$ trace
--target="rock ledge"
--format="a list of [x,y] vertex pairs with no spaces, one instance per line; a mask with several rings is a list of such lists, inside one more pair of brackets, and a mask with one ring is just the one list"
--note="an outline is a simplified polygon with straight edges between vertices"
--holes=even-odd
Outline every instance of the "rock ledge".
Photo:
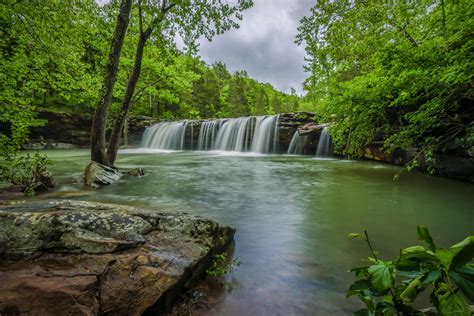
[[233,238],[233,229],[194,215],[161,213],[131,207],[108,204],[65,200],[32,203],[9,206],[0,206],[0,315],[140,315],[147,312],[160,313],[170,306],[182,288],[188,286],[199,277],[207,267],[212,253],[221,251]]

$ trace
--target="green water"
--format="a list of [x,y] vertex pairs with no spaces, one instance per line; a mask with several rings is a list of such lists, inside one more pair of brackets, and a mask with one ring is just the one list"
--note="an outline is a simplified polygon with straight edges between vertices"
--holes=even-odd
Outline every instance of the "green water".
[[466,235],[474,233],[474,185],[417,173],[404,174],[396,183],[391,177],[399,170],[394,166],[370,162],[358,162],[343,160],[317,160],[311,157],[226,155],[213,153],[181,152],[169,153],[122,153],[118,162],[119,167],[143,167],[146,173],[146,177],[129,179],[93,192],[84,192],[81,186],[71,183],[72,174],[80,174],[88,160],[88,151],[47,151],[53,163],[52,170],[60,185],[49,197],[63,197],[124,204],[152,208],[162,211],[184,211],[205,216],[237,228],[235,254],[242,263],[228,279],[234,286],[219,297],[220,301],[208,314],[216,315],[348,315],[360,306],[356,300],[345,300],[345,292],[353,277],[347,271],[350,267],[361,264],[361,258],[369,255],[364,243],[347,238],[347,234],[367,229],[384,259],[396,256],[399,248],[416,243],[416,224],[429,227],[436,241],[445,246],[463,239]]

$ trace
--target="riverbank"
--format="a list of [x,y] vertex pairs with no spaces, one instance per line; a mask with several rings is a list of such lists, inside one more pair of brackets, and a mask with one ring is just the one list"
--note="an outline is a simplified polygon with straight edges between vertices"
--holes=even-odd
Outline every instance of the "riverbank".
[[159,314],[168,310],[179,295],[200,278],[211,263],[211,254],[221,252],[232,241],[235,230],[202,217],[181,213],[166,213],[119,205],[67,200],[53,200],[0,206],[0,296],[0,315],[16,315],[26,313],[30,315],[126,315]]

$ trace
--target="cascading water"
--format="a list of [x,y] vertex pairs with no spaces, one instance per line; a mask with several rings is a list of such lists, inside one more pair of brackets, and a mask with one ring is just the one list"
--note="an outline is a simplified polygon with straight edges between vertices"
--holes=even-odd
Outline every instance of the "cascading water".
[[287,154],[299,155],[303,153],[303,151],[308,139],[308,135],[301,136],[297,130],[293,136],[288,149]]
[[278,123],[279,115],[265,117],[257,117],[256,120],[255,132],[253,138],[251,148],[251,152],[264,153],[277,152],[278,140]]
[[142,140],[142,147],[152,148],[156,149],[173,150],[183,150],[185,145],[186,129],[190,121],[181,121],[179,122],[162,122],[155,125],[148,127],[145,131]]
[[327,157],[331,157],[332,155],[332,142],[328,127],[324,127],[321,134],[317,148],[316,153],[316,157],[321,158]]
[[[197,144],[197,150],[215,150],[245,152],[248,151],[260,153],[277,153],[279,144],[278,125],[279,115],[269,116],[245,117],[230,119],[212,120],[203,122],[200,127]],[[162,149],[183,150],[190,143],[193,150],[193,124],[188,121],[181,121],[179,122],[169,122],[159,123],[150,127],[145,131],[142,142],[143,147]],[[189,124],[192,133],[186,133],[186,129]],[[189,136],[190,140],[186,141]]]
[[252,128],[252,123],[253,117],[241,117],[243,118],[231,119],[225,121],[219,129],[215,142],[213,149],[227,151],[237,151],[239,152],[248,151],[248,147],[251,136]]
[[198,141],[197,150],[210,150],[214,148],[215,137],[216,137],[218,129],[222,121],[220,120],[213,120],[211,121],[206,121],[202,123],[199,134]]

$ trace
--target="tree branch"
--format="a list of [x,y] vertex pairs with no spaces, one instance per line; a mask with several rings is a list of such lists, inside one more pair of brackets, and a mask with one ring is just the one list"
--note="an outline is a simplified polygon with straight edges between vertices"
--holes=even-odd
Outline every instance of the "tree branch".
[[140,34],[143,34],[143,20],[142,11],[141,0],[138,0],[138,4],[139,18],[139,24]]

